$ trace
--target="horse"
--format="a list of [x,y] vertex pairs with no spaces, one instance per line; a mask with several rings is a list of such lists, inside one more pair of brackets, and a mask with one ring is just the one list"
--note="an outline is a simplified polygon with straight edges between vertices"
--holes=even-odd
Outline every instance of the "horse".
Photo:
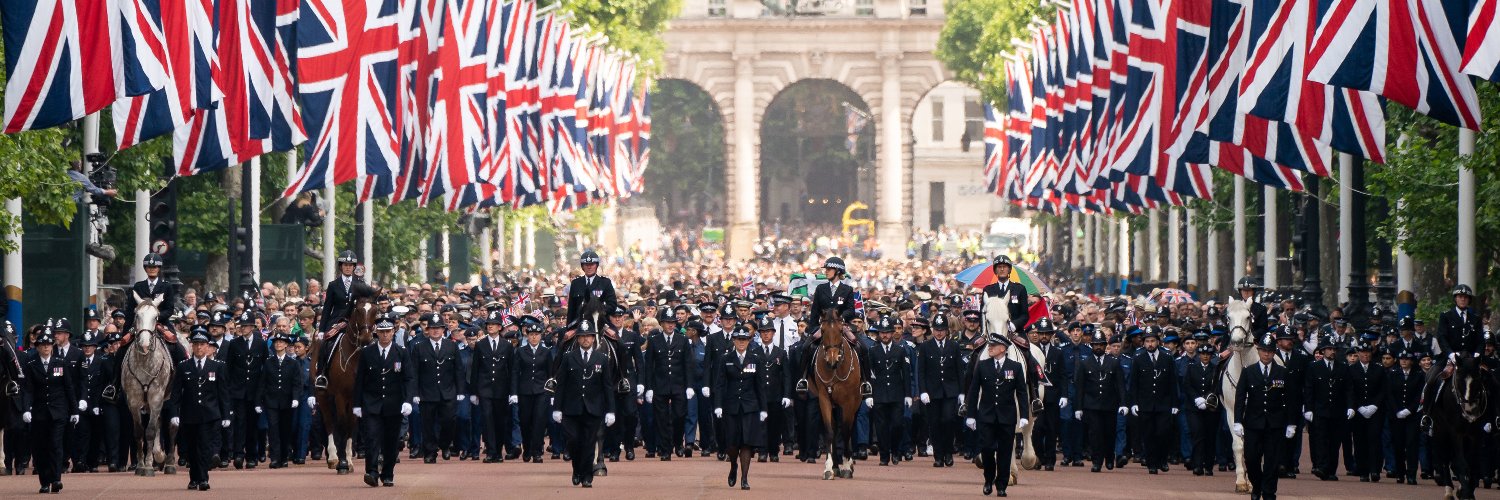
[[[1492,382],[1490,370],[1475,357],[1464,356],[1456,359],[1453,372],[1448,379],[1439,381],[1442,385],[1438,391],[1435,405],[1431,410],[1432,428],[1429,448],[1432,452],[1436,483],[1444,487],[1444,500],[1458,499],[1467,500],[1475,498],[1474,492],[1481,472],[1481,452],[1487,440],[1482,429],[1486,422],[1481,421],[1489,412],[1489,400]],[[1454,475],[1458,484],[1455,491]]]
[[[625,364],[620,361],[618,338],[610,336],[609,329],[603,327],[608,323],[609,310],[598,296],[590,296],[580,309],[578,321],[587,320],[595,326],[596,331],[606,332],[596,336],[596,347],[611,360],[616,372],[617,392],[623,394],[631,392],[633,386],[625,371]],[[608,471],[603,447],[605,430],[601,428],[596,443],[594,471],[596,476],[608,476]],[[563,355],[570,354],[574,348],[574,337],[568,336],[561,341],[560,351]],[[555,356],[550,381],[555,379],[558,367],[563,356]],[[569,328],[576,328],[576,323]]]
[[[20,387],[19,383],[21,372],[20,356],[9,335],[0,332],[0,409],[7,409],[11,407],[13,401],[20,398]],[[8,438],[5,434],[9,419],[0,419],[0,438]],[[4,457],[4,453],[0,453],[0,458]]]
[[[1237,387],[1244,369],[1260,360],[1255,351],[1253,334],[1250,330],[1250,302],[1231,299],[1227,306],[1225,314],[1230,336],[1228,346],[1232,352],[1231,357],[1223,363],[1221,370],[1219,404],[1225,411],[1228,427],[1233,428],[1235,422],[1235,405],[1237,393]],[[1242,437],[1231,434],[1232,446],[1235,468],[1235,493],[1249,493],[1251,489],[1247,476],[1244,455],[1244,441]]]
[[[1011,454],[1012,465],[1007,485],[1012,486],[1018,483],[1020,469],[1035,470],[1040,469],[1040,462],[1037,456],[1032,437],[1036,419],[1035,414],[1040,412],[1037,404],[1045,395],[1046,387],[1038,382],[1036,360],[1044,358],[1040,348],[1028,343],[1007,350],[1006,357],[1024,367],[1022,374],[1028,386],[1032,399],[1029,405],[1017,405],[1022,418],[1028,420],[1027,426],[1016,426],[1015,433],[1023,435],[1020,459]],[[1011,333],[1011,321],[1006,297],[985,296],[985,313],[982,338],[986,338],[991,332]],[[989,359],[988,349],[978,348],[976,361],[970,364],[971,369],[978,366],[978,362]]]
[[[828,454],[823,475],[823,480],[832,480],[835,476],[848,479],[854,477],[854,465],[851,459],[855,418],[861,403],[860,388],[862,377],[860,362],[854,348],[846,342],[842,333],[845,327],[834,308],[829,308],[824,312],[820,322],[821,339],[813,356],[813,378],[809,382],[810,390],[815,392],[824,428],[824,448]],[[847,461],[848,469],[842,468]]]
[[[135,458],[137,476],[154,476],[157,466],[166,474],[176,474],[176,461],[174,449],[162,450],[160,439],[162,409],[173,383],[174,365],[166,344],[156,332],[161,296],[147,301],[136,294],[135,333],[123,356],[120,382],[134,426],[134,438],[138,454]],[[175,440],[176,426],[169,425],[168,431]]]
[[341,475],[353,472],[347,457],[358,421],[353,414],[354,380],[360,357],[360,349],[374,340],[373,328],[380,312],[370,297],[360,297],[355,300],[344,327],[350,331],[333,338],[331,344],[321,341],[318,345],[318,356],[324,348],[331,349],[330,363],[320,371],[327,381],[327,388],[316,389],[315,398],[320,415],[328,434],[327,457],[327,466]]

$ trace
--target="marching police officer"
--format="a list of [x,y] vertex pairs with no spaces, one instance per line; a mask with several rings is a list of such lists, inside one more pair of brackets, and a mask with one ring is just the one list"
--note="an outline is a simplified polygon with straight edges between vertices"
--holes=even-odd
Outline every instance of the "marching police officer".
[[1028,425],[1027,419],[1019,413],[1031,401],[1024,368],[1020,363],[1006,358],[1006,351],[1012,344],[1006,335],[995,332],[988,335],[986,342],[990,359],[977,361],[974,370],[974,379],[967,389],[967,399],[974,403],[964,424],[978,434],[980,446],[980,460],[984,475],[983,493],[988,496],[993,490],[998,497],[1005,497],[1015,442],[1015,430]]
[[519,420],[522,434],[523,462],[543,463],[543,438],[546,433],[546,427],[549,395],[543,386],[549,376],[553,353],[552,348],[543,343],[542,334],[546,326],[542,321],[529,316],[522,318],[522,328],[526,342],[517,349],[512,380],[514,386],[512,393],[519,397]]
[[1350,422],[1354,434],[1355,466],[1361,482],[1378,482],[1380,476],[1382,448],[1381,437],[1386,408],[1384,383],[1386,379],[1385,371],[1381,364],[1372,360],[1374,339],[1372,334],[1363,334],[1357,350],[1357,361],[1348,367],[1348,407],[1356,412]]
[[958,407],[964,402],[960,384],[963,374],[960,359],[961,353],[959,343],[948,337],[948,322],[945,315],[939,314],[932,322],[933,338],[917,347],[917,390],[929,425],[933,451],[934,467],[953,467],[954,433]]
[[504,444],[509,441],[511,426],[511,405],[519,403],[519,398],[512,391],[514,385],[511,380],[514,370],[511,366],[515,350],[508,340],[501,338],[501,329],[506,320],[505,314],[498,310],[490,313],[485,325],[486,335],[475,343],[475,355],[469,381],[471,402],[475,404],[484,420],[483,433],[486,455],[484,463],[499,463],[504,461]]
[[41,486],[39,493],[56,493],[62,490],[61,476],[67,456],[64,451],[64,432],[66,425],[78,423],[80,409],[87,410],[87,402],[78,397],[75,374],[66,361],[54,351],[55,340],[53,328],[48,326],[34,342],[35,354],[28,359],[23,370],[21,400],[30,402],[21,419],[30,425],[31,443],[36,472]]
[[1100,472],[1102,466],[1112,470],[1115,464],[1114,449],[1117,427],[1116,413],[1123,416],[1128,410],[1122,405],[1126,399],[1124,370],[1117,356],[1106,353],[1106,347],[1112,341],[1119,342],[1118,334],[1114,339],[1107,339],[1101,334],[1090,340],[1091,352],[1083,356],[1076,366],[1074,374],[1074,386],[1079,400],[1074,411],[1075,418],[1084,421],[1089,438],[1092,467],[1091,472]]
[[288,350],[293,340],[285,334],[278,334],[271,339],[273,353],[263,361],[256,413],[265,413],[267,417],[267,432],[269,436],[269,465],[271,469],[284,468],[292,457],[295,446],[294,433],[295,429],[293,416],[304,398],[305,375],[302,371],[301,362]]
[[601,428],[615,425],[615,400],[613,392],[615,387],[613,360],[602,350],[596,348],[596,326],[586,317],[577,322],[574,337],[577,341],[573,349],[564,355],[558,375],[558,389],[553,405],[552,418],[554,422],[563,424],[572,460],[572,483],[591,489],[594,476],[595,453]]
[[575,278],[571,281],[568,291],[567,312],[567,322],[570,326],[577,320],[582,311],[582,307],[590,297],[598,297],[607,310],[613,310],[618,304],[615,290],[609,278],[597,275],[601,260],[600,256],[593,250],[586,250],[581,255],[579,261],[583,275]]
[[1194,407],[1188,409],[1187,419],[1191,438],[1192,455],[1189,466],[1197,476],[1207,475],[1212,477],[1213,469],[1214,451],[1222,418],[1218,403],[1219,382],[1217,348],[1206,343],[1199,346],[1191,361],[1186,364],[1182,387],[1183,398],[1191,398]]
[[148,253],[142,260],[143,269],[146,275],[146,279],[135,282],[130,289],[132,293],[127,295],[124,310],[125,320],[129,331],[133,329],[135,318],[135,310],[139,300],[151,300],[158,297],[162,298],[159,307],[162,318],[168,317],[177,306],[178,301],[175,288],[159,276],[164,259],[157,253]]
[[760,350],[764,366],[762,377],[762,393],[767,399],[770,415],[767,421],[766,446],[761,449],[757,461],[763,463],[767,461],[779,462],[779,449],[784,439],[791,431],[788,422],[789,417],[788,412],[792,405],[790,380],[791,374],[787,373],[788,368],[786,351],[775,342],[777,337],[777,326],[776,319],[770,315],[764,315],[755,322],[760,342],[754,342],[752,347]]
[[1171,417],[1178,414],[1176,366],[1171,353],[1160,346],[1161,328],[1155,325],[1145,325],[1142,334],[1144,346],[1137,352],[1133,363],[1128,398],[1132,414],[1142,426],[1144,450],[1143,462],[1151,475],[1167,467],[1166,452],[1169,446]]
[[1275,471],[1281,462],[1281,449],[1296,431],[1289,413],[1292,388],[1288,382],[1288,370],[1274,361],[1276,347],[1272,336],[1267,334],[1257,344],[1259,361],[1243,370],[1236,396],[1234,434],[1244,439],[1244,457],[1253,500],[1275,500],[1279,475]]
[[[100,460],[112,461],[115,454],[119,430],[114,401],[116,395],[117,373],[113,360],[98,349],[100,334],[96,331],[90,330],[85,332],[80,342],[83,357],[79,368],[80,388],[78,395],[84,402],[77,431],[77,446],[73,451],[73,472],[96,472]],[[111,472],[119,471],[111,465]]]
[[1037,420],[1033,429],[1033,443],[1037,453],[1040,466],[1043,470],[1050,471],[1054,469],[1057,457],[1057,446],[1061,428],[1060,410],[1068,403],[1067,396],[1071,380],[1065,374],[1063,361],[1065,356],[1062,348],[1053,344],[1053,337],[1057,330],[1055,325],[1050,318],[1044,317],[1037,320],[1032,326],[1032,342],[1041,352],[1041,358],[1036,360],[1046,378],[1052,385],[1046,390],[1041,414],[1036,416]]
[[221,358],[227,363],[228,381],[226,385],[231,405],[231,438],[228,445],[236,470],[243,467],[256,468],[258,454],[257,449],[262,439],[257,425],[258,417],[263,409],[257,407],[262,389],[262,374],[269,349],[264,338],[256,327],[254,314],[247,309],[238,316],[234,337],[223,343],[225,352]]
[[[1288,396],[1288,406],[1294,410],[1302,407],[1303,386],[1308,365],[1312,362],[1312,357],[1299,347],[1293,329],[1293,325],[1286,324],[1273,327],[1277,349],[1275,353],[1277,362],[1288,369],[1288,383],[1292,389]],[[1283,461],[1278,471],[1283,478],[1293,479],[1299,471],[1299,462],[1302,446],[1301,432],[1303,420],[1293,418],[1291,423],[1296,426],[1297,430],[1293,437],[1283,449]]]
[[430,313],[424,318],[426,338],[407,345],[410,350],[413,387],[409,389],[413,402],[418,405],[423,427],[422,441],[424,448],[424,463],[436,463],[439,447],[445,461],[452,456],[448,444],[453,442],[455,419],[456,402],[463,397],[465,379],[457,345],[445,336],[446,326],[439,313]]
[[728,452],[730,470],[727,485],[734,487],[738,478],[742,490],[749,490],[748,473],[753,449],[765,440],[765,422],[769,415],[770,402],[763,392],[760,371],[766,368],[761,351],[749,349],[752,335],[748,327],[740,326],[734,329],[731,335],[732,346],[730,352],[725,353],[716,364],[707,366],[708,370],[719,372],[711,378],[717,383],[717,390],[712,391],[713,415],[721,420],[723,440],[719,442]]
[[639,359],[644,338],[632,327],[626,325],[630,314],[624,307],[616,306],[609,316],[609,331],[616,332],[619,355],[617,361],[625,378],[637,385],[622,392],[616,391],[616,412],[620,423],[607,429],[604,443],[607,457],[612,462],[619,461],[622,447],[627,460],[635,460],[635,433],[639,419],[639,398],[644,396],[644,386],[639,379]]
[[376,342],[361,348],[354,384],[355,405],[354,411],[363,426],[362,435],[365,439],[366,461],[365,483],[373,488],[378,478],[385,488],[394,486],[394,468],[399,459],[402,418],[411,414],[411,388],[413,377],[407,350],[394,342],[395,322],[387,316],[375,324]]
[[[675,324],[662,323],[665,330],[653,333],[647,342],[642,373],[646,401],[652,404],[658,431],[659,456],[661,461],[670,461],[674,452],[685,457],[681,442],[683,438],[687,404],[695,395],[695,380],[693,369],[696,365],[692,348],[686,336],[676,331]],[[670,314],[662,309],[662,315],[670,319]]]
[[894,330],[890,317],[882,317],[877,323],[879,342],[872,350],[870,357],[876,377],[874,384],[873,404],[871,405],[872,419],[880,443],[879,452],[880,466],[887,466],[893,461],[898,464],[902,457],[898,448],[903,420],[903,411],[912,404],[910,368],[905,348],[896,344]]
[[1398,354],[1398,367],[1387,372],[1387,378],[1385,382],[1386,400],[1389,407],[1388,414],[1389,443],[1395,459],[1394,471],[1398,483],[1416,484],[1418,461],[1418,418],[1413,415],[1419,411],[1419,399],[1423,381],[1423,377],[1417,365],[1419,354],[1413,350]]
[[1354,414],[1347,401],[1347,378],[1349,372],[1338,352],[1341,346],[1332,339],[1326,338],[1316,347],[1320,357],[1307,365],[1303,387],[1303,419],[1309,423],[1310,452],[1313,475],[1324,481],[1337,481],[1338,447],[1348,433],[1345,426]]
[[[178,416],[171,419],[172,424],[179,427],[181,446],[190,470],[189,490],[206,491],[210,489],[208,472],[216,464],[212,463],[213,449],[219,429],[230,427],[231,410],[229,401],[227,368],[224,363],[213,358],[214,353],[205,327],[199,326],[194,328],[190,341],[193,349],[193,356],[178,363],[171,401],[176,402]],[[138,464],[147,467],[151,464]]]

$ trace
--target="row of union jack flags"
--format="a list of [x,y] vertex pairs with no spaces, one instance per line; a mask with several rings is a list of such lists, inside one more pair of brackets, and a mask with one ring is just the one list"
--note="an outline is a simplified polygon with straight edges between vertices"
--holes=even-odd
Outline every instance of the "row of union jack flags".
[[556,212],[639,193],[649,157],[649,95],[636,91],[636,59],[602,45],[561,14],[540,9],[533,0],[0,0],[0,26],[6,41],[5,133],[60,126],[110,106],[118,148],[124,149],[156,137],[171,135],[177,175],[191,175],[223,169],[269,152],[301,150],[304,161],[290,174],[284,196],[354,181],[361,201],[377,198],[440,205],[449,210],[544,204]]
[[1477,130],[1480,119],[1473,78],[1500,81],[1500,0],[1046,0],[1058,7],[1050,19],[1033,21],[1028,39],[1011,41],[1016,50],[1004,59],[1005,102],[986,106],[984,174],[990,191],[1022,206],[1059,213],[1065,210],[1133,213],[1213,195],[1211,167],[1217,167],[1262,184],[1301,191],[1303,175],[1329,176],[1334,151],[1377,162],[1386,160],[1385,104],[1388,99],[1447,124]]

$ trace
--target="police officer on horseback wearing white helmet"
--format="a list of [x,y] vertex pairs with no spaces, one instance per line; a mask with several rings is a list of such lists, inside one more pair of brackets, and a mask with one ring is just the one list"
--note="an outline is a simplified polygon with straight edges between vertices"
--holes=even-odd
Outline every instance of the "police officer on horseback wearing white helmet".
[[[842,282],[847,276],[847,267],[840,257],[834,256],[827,258],[823,267],[828,281],[818,285],[812,295],[812,303],[809,316],[809,333],[812,340],[809,345],[817,344],[816,340],[821,338],[820,325],[823,312],[829,309],[835,309],[840,318],[846,318],[845,314],[854,311],[854,290],[850,284]],[[846,331],[844,336],[858,354],[862,371],[861,398],[869,398],[873,393],[870,381],[873,377],[872,367],[869,362],[865,344]],[[800,393],[806,393],[808,389],[807,375],[812,365],[813,351],[806,351],[801,359],[801,378],[796,382],[795,390]]]

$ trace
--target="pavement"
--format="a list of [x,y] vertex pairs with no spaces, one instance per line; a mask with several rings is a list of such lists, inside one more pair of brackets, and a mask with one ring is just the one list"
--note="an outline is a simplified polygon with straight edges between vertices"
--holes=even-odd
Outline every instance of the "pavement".
[[[356,473],[340,476],[319,462],[272,471],[263,466],[253,471],[213,470],[210,492],[186,491],[187,473],[140,478],[130,473],[64,474],[64,490],[54,497],[161,500],[174,498],[330,500],[358,495],[360,499],[533,498],[563,499],[636,498],[656,500],[675,499],[787,499],[934,498],[981,496],[981,470],[961,460],[950,468],[934,468],[925,460],[880,468],[874,460],[856,463],[854,479],[821,480],[822,466],[790,461],[751,464],[751,491],[727,487],[728,464],[709,458],[676,459],[667,463],[640,455],[637,460],[610,463],[610,476],[597,478],[591,490],[571,486],[569,464],[557,459],[538,464],[509,461],[499,465],[454,459],[430,465],[407,459],[397,466],[395,488],[370,488],[362,483],[363,461],[355,461]],[[1008,489],[1011,498],[1210,499],[1244,499],[1248,496],[1233,493],[1233,473],[1217,473],[1212,477],[1196,477],[1179,467],[1160,475],[1150,476],[1138,463],[1123,468],[1094,474],[1086,467],[1064,467],[1051,472],[1023,471],[1019,484]],[[1351,477],[1327,483],[1305,474],[1296,479],[1280,481],[1281,499],[1388,499],[1441,498],[1443,490],[1427,480],[1413,487],[1385,479],[1378,483],[1361,483]],[[39,497],[35,477],[0,477],[0,499]],[[1478,499],[1500,499],[1500,490],[1478,490]]]

